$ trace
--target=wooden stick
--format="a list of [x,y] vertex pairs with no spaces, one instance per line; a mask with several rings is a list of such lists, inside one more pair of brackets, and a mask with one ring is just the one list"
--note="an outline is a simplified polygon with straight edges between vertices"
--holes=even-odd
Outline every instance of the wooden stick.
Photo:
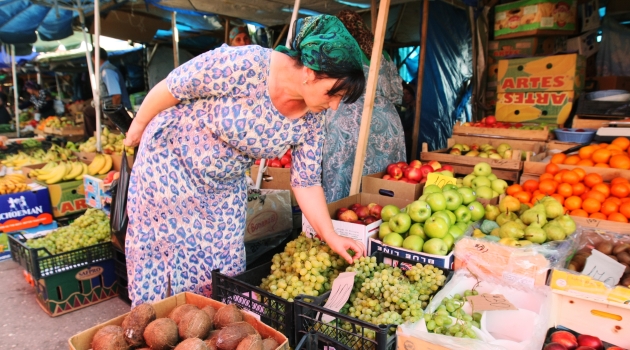
[[224,40],[225,44],[230,45],[229,38],[229,30],[230,32],[229,23],[229,18],[225,18],[225,38]]
[[421,123],[421,113],[422,97],[423,81],[425,61],[426,51],[426,43],[428,24],[429,0],[424,0],[423,7],[423,14],[421,38],[421,46],[418,71],[418,86],[415,107],[415,114],[412,144],[412,153],[410,157],[411,160],[418,158],[418,148],[419,134]]
[[371,0],[371,8],[370,6],[371,14],[371,29],[373,34],[375,34],[377,21],[377,17],[378,9],[377,0]]
[[287,31],[289,27],[289,24],[285,24],[285,25],[280,33],[273,46],[274,49],[278,46],[282,38]]
[[373,50],[371,55],[370,66],[367,84],[360,128],[350,190],[349,195],[358,194],[360,189],[369,134],[374,104],[382,54],[384,40],[386,32],[386,27],[390,4],[390,0],[382,0],[378,14]]

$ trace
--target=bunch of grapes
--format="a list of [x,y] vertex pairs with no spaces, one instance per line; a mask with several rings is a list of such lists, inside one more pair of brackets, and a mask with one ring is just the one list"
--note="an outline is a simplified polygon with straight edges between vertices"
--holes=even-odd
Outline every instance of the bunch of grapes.
[[463,309],[465,302],[465,296],[478,295],[478,292],[473,290],[466,290],[463,298],[460,294],[456,294],[451,298],[444,298],[434,314],[424,314],[427,330],[431,333],[442,334],[462,338],[469,338],[476,339],[476,334],[472,327],[480,328],[481,314],[476,312],[471,315],[467,314]]
[[347,262],[333,251],[323,242],[315,238],[309,238],[301,236],[286,245],[284,252],[275,255],[272,259],[271,274],[262,280],[260,287],[288,301],[293,301],[295,297],[301,294],[312,296],[317,296],[331,289],[333,280],[347,267]]
[[110,224],[109,219],[103,211],[91,208],[86,211],[85,214],[78,218],[68,226],[62,227],[47,235],[41,238],[27,240],[26,245],[31,248],[46,248],[50,253],[54,255],[104,242],[110,241]]

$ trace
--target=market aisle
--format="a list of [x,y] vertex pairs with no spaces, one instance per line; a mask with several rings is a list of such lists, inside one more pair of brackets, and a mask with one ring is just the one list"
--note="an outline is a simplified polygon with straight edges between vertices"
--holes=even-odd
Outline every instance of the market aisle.
[[129,311],[129,306],[117,297],[64,315],[53,318],[44,313],[36,301],[34,288],[28,285],[21,274],[23,270],[17,263],[10,261],[0,262],[0,334],[2,338],[0,342],[0,349],[31,349],[64,350],[68,349],[67,340],[73,335],[91,327],[125,313]]

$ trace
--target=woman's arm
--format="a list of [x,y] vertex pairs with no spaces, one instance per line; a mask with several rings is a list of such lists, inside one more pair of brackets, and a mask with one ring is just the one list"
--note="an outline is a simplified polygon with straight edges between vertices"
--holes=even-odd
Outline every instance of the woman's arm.
[[152,88],[144,99],[138,112],[132,123],[124,141],[124,146],[133,147],[137,146],[140,142],[144,129],[155,116],[166,109],[177,105],[180,101],[171,94],[167,87],[166,80],[163,80]]
[[[292,188],[298,203],[308,221],[317,233],[330,247],[334,251],[350,263],[364,255],[366,249],[360,243],[350,238],[339,236],[334,230],[331,218],[328,211],[323,190],[321,186],[313,186],[311,187],[294,187]],[[350,256],[347,252],[348,248],[355,252],[354,256]]]

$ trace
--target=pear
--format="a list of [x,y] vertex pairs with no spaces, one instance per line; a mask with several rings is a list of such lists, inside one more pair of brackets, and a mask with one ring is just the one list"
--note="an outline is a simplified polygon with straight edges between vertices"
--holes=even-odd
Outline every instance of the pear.
[[526,240],[519,240],[518,242],[518,246],[523,247],[534,244],[530,241]]
[[501,238],[510,238],[519,239],[523,238],[525,234],[523,229],[521,227],[517,222],[512,221],[507,223],[500,228],[499,234]]
[[473,232],[473,233],[472,237],[477,238],[484,238],[486,236],[481,230],[477,229],[476,228]]
[[521,220],[527,225],[531,225],[529,224],[535,223],[541,226],[545,225],[547,222],[546,210],[543,204],[536,204],[531,208],[527,210],[521,216]]
[[527,228],[527,224],[526,226],[521,219],[517,219],[513,221],[518,224],[521,230],[525,230]]
[[547,240],[547,236],[546,231],[542,229],[541,225],[540,225],[536,223],[531,223],[525,230],[525,234],[524,238],[530,242],[542,244],[543,243]]
[[521,204],[520,208],[517,214],[519,217],[523,215],[526,211],[530,209],[530,207],[529,206],[525,204]]
[[573,234],[576,230],[576,225],[574,221],[569,215],[565,214],[553,220],[553,222],[557,223],[564,231],[567,236]]
[[565,239],[566,238],[566,234],[562,227],[557,223],[555,222],[548,222],[543,228],[547,235],[548,242],[549,241],[560,241]]
[[518,212],[521,204],[519,200],[512,196],[509,195],[504,198],[503,198],[499,204],[499,208],[502,213],[509,212]]
[[547,216],[548,219],[554,219],[564,214],[564,209],[562,205],[552,197],[547,197],[542,200],[541,201],[545,208],[545,212]]
[[500,228],[496,228],[492,230],[490,234],[491,236],[500,237]]
[[519,218],[513,213],[501,213],[501,214],[497,216],[496,221],[499,226],[503,226],[505,223],[513,221]]
[[499,211],[498,207],[490,204],[487,204],[485,208],[485,219],[495,221],[497,217],[501,212]]
[[508,246],[511,246],[516,247],[519,245],[518,241],[512,238],[506,237],[501,239],[500,239],[498,243]]

